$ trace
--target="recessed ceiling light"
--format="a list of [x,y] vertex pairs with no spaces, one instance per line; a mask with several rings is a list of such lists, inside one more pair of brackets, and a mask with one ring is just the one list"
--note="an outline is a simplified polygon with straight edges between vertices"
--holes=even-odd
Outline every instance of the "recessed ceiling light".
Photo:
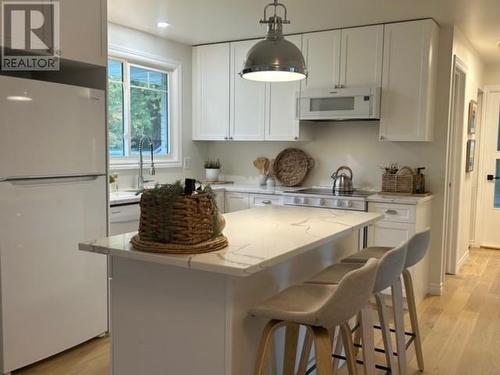
[[31,100],[33,99],[26,95],[22,96],[7,96],[7,98],[6,99],[10,101],[22,101],[24,102],[29,101],[33,101]]
[[170,24],[166,22],[162,21],[161,21],[157,23],[157,27],[160,28],[167,28]]

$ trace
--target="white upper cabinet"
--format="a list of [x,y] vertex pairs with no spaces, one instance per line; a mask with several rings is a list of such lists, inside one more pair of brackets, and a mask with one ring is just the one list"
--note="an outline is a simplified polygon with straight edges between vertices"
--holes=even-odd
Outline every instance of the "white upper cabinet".
[[230,43],[222,43],[195,47],[193,52],[193,140],[220,140],[229,139],[230,105]]
[[340,71],[341,30],[328,31],[303,34],[303,52],[308,70],[308,76],[304,83],[304,88],[316,88],[335,87],[339,85]]
[[341,87],[350,87],[371,86],[380,87],[382,79],[382,64],[384,33],[384,25],[376,25],[363,27],[344,29],[341,32],[341,44],[340,83]]
[[399,141],[431,141],[433,137],[434,108],[437,70],[438,36],[438,27],[432,19],[389,24],[385,25],[381,108],[380,135],[380,140]]
[[[296,115],[296,94],[300,93],[301,85],[301,81],[296,81],[292,82],[270,83],[270,98],[269,105],[270,107],[269,124],[266,130],[266,140],[277,140],[281,141],[292,140],[297,140],[300,138],[299,129],[299,122]],[[300,49],[302,44],[302,35],[293,35],[285,38],[293,43]]]
[[62,58],[96,65],[107,66],[107,4],[106,0],[60,0],[60,42]]
[[250,40],[252,41],[231,42],[231,81],[230,104],[230,139],[235,140],[264,140],[265,136],[265,130],[269,119],[268,112],[268,93],[269,85],[263,82],[259,82],[247,80],[240,77],[239,73],[242,69],[248,52],[252,46],[256,44],[259,40]]

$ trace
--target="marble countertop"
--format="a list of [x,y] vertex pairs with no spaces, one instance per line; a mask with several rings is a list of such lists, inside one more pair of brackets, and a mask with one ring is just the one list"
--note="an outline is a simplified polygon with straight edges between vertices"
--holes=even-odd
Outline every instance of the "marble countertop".
[[[261,194],[280,195],[285,191],[305,189],[305,187],[293,187],[277,186],[273,188],[268,188],[265,186],[261,186],[245,184],[214,184],[212,187],[214,191],[236,192]],[[432,195],[423,197],[415,195],[411,196],[387,195],[377,192],[375,192],[367,198],[367,202],[374,202],[415,205],[433,199]],[[140,201],[140,195],[136,195],[136,193],[131,191],[110,192],[110,205],[118,205],[136,203]]]
[[228,237],[229,245],[226,249],[210,253],[195,255],[169,255],[148,253],[134,250],[129,241],[135,233],[128,233],[79,244],[80,250],[120,257],[212,272],[236,276],[247,276],[285,261],[290,258],[324,245],[353,231],[382,220],[383,214],[300,207],[265,206],[253,208],[224,215],[227,223],[224,233]]

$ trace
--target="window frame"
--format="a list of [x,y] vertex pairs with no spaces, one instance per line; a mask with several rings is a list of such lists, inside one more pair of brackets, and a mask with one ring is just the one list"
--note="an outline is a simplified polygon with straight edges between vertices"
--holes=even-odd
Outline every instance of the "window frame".
[[[160,57],[116,46],[110,46],[108,54],[108,58],[122,62],[123,66],[123,77],[124,95],[123,102],[124,108],[123,119],[126,132],[131,131],[130,122],[130,97],[126,94],[130,92],[130,66],[136,66],[150,70],[168,74],[167,98],[168,104],[168,128],[167,128],[170,151],[168,155],[155,155],[155,166],[159,168],[177,168],[182,167],[182,133],[181,129],[182,119],[182,67],[180,62],[164,59]],[[138,169],[139,157],[134,155],[123,157],[110,157],[108,148],[107,152],[110,168],[115,169]],[[128,135],[125,140],[124,147],[129,147],[128,143]],[[106,121],[107,137],[109,134],[108,121]],[[107,87],[109,84],[109,80],[107,76]]]

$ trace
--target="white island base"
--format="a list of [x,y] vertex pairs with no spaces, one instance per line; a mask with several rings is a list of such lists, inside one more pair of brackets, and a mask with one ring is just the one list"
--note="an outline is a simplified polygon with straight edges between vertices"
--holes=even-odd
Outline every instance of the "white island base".
[[[112,361],[113,375],[175,375],[249,375],[253,373],[260,336],[266,320],[248,317],[248,309],[290,285],[304,281],[335,261],[358,249],[359,230],[382,218],[379,214],[304,208],[260,207],[226,215],[227,227],[224,231],[229,240],[230,247],[218,252],[192,256],[172,256],[143,253],[132,250],[128,242],[132,234],[112,237],[79,246],[83,250],[104,253],[112,256],[111,307]],[[282,335],[277,335],[278,359],[280,355]],[[278,372],[281,361],[277,360]]]

